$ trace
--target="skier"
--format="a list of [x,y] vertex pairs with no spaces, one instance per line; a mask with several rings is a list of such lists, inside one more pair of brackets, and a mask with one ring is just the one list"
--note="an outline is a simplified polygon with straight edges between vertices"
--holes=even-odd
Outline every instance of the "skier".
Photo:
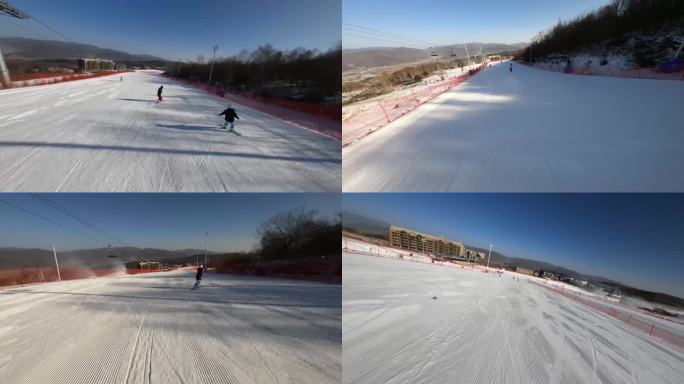
[[121,83],[123,79],[123,78],[121,75],[120,80]]
[[227,127],[230,123],[230,129],[227,131],[240,135],[239,133],[234,130],[234,120],[235,118],[239,119],[238,115],[234,109],[231,105],[228,105],[228,106],[223,112],[219,114],[219,116],[224,115],[225,117],[225,121],[223,127],[223,129],[227,129]]
[[160,86],[157,92],[158,98],[157,103],[161,103],[163,100],[162,93],[163,89],[163,85],[161,86]]
[[203,273],[203,268],[204,267],[200,266],[197,268],[196,277],[196,282],[193,287],[192,290],[195,290],[199,288],[201,281]]
[[510,65],[509,69],[511,73],[513,72],[512,67],[512,63],[510,63]]

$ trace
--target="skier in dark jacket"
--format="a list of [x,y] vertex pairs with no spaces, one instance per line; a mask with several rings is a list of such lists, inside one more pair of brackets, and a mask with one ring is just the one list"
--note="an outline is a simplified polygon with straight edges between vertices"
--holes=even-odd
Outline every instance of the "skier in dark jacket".
[[159,103],[163,101],[162,93],[163,91],[163,85],[159,87],[157,92],[158,98],[157,103]]
[[510,63],[510,65],[509,69],[511,73],[513,72],[512,65],[512,63]]
[[202,266],[201,266],[197,268],[196,277],[196,282],[193,288],[193,290],[198,289],[200,285],[203,273],[204,270]]
[[224,128],[225,130],[230,123],[230,127],[229,131],[231,132],[235,132],[234,129],[234,120],[235,118],[239,119],[239,118],[235,110],[229,105],[227,109],[225,109],[221,114],[220,112],[219,116],[223,115],[225,116],[225,120],[223,128]]

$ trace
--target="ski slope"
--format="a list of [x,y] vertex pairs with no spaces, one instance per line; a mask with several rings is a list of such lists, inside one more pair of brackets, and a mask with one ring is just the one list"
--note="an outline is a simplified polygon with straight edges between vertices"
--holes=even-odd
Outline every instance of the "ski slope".
[[339,383],[341,379],[341,286],[297,281],[206,274],[199,290],[191,291],[194,281],[194,271],[175,272],[131,275],[45,284],[0,291],[0,383],[26,384],[59,383],[231,383]]
[[652,80],[570,75],[529,68],[513,63],[514,73],[509,73],[508,62],[488,68],[459,86],[372,134],[343,149],[343,191],[485,191],[514,192],[669,191],[684,191],[684,173],[680,171],[684,163],[684,131],[681,127],[684,120],[684,81]]
[[[346,253],[343,258],[343,383],[512,383],[529,384],[554,383],[684,383],[684,351],[548,289],[529,283],[522,276],[518,282],[507,272],[503,276],[443,266]],[[684,325],[655,319],[678,332],[684,335]]]
[[[226,108],[228,101],[182,83],[162,77],[158,71],[138,71],[123,75],[123,81],[114,76],[36,87],[0,91],[0,191],[63,192],[85,191],[90,192],[113,191],[122,192],[239,191],[248,192],[271,191],[339,191],[341,183],[341,165],[340,142],[260,112],[233,103],[241,120],[236,120],[236,130],[242,133],[240,137],[222,130],[223,116],[216,116]],[[157,88],[164,84],[165,103],[155,104]]]

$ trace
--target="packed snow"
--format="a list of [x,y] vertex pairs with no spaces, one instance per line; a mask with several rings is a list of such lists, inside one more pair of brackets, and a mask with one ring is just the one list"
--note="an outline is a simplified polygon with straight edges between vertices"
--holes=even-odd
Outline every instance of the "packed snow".
[[343,149],[343,191],[581,191],[680,191],[684,189],[684,152],[681,148],[684,138],[681,123],[684,119],[684,82],[671,80],[652,80],[570,75],[531,68],[513,63],[513,73],[508,62],[487,69],[450,91],[372,134]]
[[[500,275],[424,263],[409,262],[397,259],[345,253],[343,259],[343,383],[533,383],[684,383],[684,351],[544,287],[529,283],[523,275],[507,273]],[[683,335],[684,325],[666,322]]]
[[233,383],[339,383],[341,379],[341,286],[298,281],[210,274],[204,276],[200,289],[192,291],[194,272],[186,271],[130,275],[42,284],[0,291],[0,383]]
[[[339,191],[341,183],[341,158],[339,141],[249,108],[232,103],[240,118],[234,128],[243,135],[237,136],[222,129],[223,117],[218,115],[230,103],[226,100],[180,82],[162,77],[158,71],[139,71],[123,75],[123,82],[118,75],[51,85],[0,91],[0,191],[63,192],[83,191],[92,192],[110,191],[123,192],[238,191],[249,192],[272,191]],[[159,85],[164,85],[164,103],[156,104],[156,92]]]

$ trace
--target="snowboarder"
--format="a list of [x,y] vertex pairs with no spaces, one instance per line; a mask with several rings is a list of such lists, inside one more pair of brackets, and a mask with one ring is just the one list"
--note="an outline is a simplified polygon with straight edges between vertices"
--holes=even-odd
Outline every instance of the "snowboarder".
[[161,103],[163,100],[162,94],[163,90],[163,86],[164,85],[160,86],[157,92],[158,98],[157,103]]
[[510,63],[510,65],[509,69],[511,73],[513,72],[512,67],[512,63]]
[[227,128],[230,123],[230,129],[227,131],[235,133],[239,135],[240,134],[235,131],[234,130],[234,120],[235,118],[239,119],[239,118],[235,110],[232,106],[228,105],[228,106],[223,112],[219,114],[219,116],[224,115],[225,117],[225,121],[223,127],[223,129],[227,129]]
[[204,267],[200,266],[197,268],[196,277],[196,282],[193,287],[192,290],[195,290],[199,288],[200,286],[201,281],[203,273],[203,268]]

